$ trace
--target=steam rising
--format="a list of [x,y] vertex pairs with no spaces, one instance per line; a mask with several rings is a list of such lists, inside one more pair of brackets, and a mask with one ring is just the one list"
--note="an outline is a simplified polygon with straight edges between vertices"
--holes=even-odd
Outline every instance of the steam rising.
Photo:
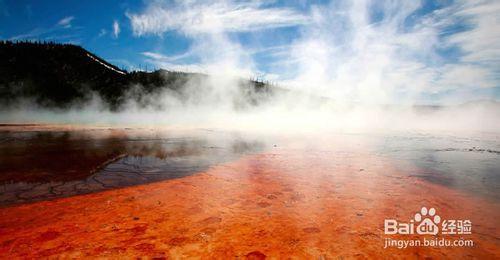
[[[109,112],[97,95],[87,106],[66,111],[41,110],[28,103],[1,114],[0,120],[4,122],[44,122],[85,124],[202,127],[238,130],[289,131],[414,130],[471,130],[494,131],[500,129],[499,104],[495,102],[474,102],[467,105],[458,105],[471,100],[466,94],[498,86],[500,20],[496,18],[500,3],[486,1],[475,3],[458,2],[419,17],[411,26],[405,25],[423,5],[416,1],[359,1],[351,2],[335,1],[325,6],[311,6],[306,13],[300,13],[290,8],[276,8],[253,2],[245,4],[228,1],[210,4],[189,1],[178,3],[174,9],[155,0],[139,13],[127,13],[135,36],[158,35],[175,30],[193,41],[191,49],[176,57],[150,52],[143,53],[149,62],[164,68],[206,72],[210,76],[204,81],[193,78],[178,92],[167,89],[151,95],[140,93],[141,87],[133,88],[128,94],[129,100],[121,112]],[[231,33],[240,32],[252,33],[257,38],[262,31],[294,26],[300,26],[300,35],[288,45],[268,46],[256,49],[243,45],[231,37]],[[267,78],[280,82],[280,86],[290,90],[267,94],[259,94],[244,90],[253,88],[244,79],[263,73]],[[257,52],[276,58],[265,73],[261,71],[262,65],[253,58]],[[472,28],[455,34],[442,35],[461,19],[466,19]],[[440,56],[440,50],[460,48],[464,54],[452,62]],[[249,94],[263,101],[256,104],[247,103]],[[185,57],[196,57],[197,63],[185,63]],[[494,94],[478,96],[482,99],[495,99]],[[135,100],[135,96],[142,96],[140,104]],[[440,107],[420,106],[434,103]]]

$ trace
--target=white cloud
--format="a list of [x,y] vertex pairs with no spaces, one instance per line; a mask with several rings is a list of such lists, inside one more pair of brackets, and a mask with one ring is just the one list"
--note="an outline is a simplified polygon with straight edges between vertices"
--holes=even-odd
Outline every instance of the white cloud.
[[69,17],[65,17],[58,22],[58,25],[63,27],[66,28],[70,28],[72,26],[71,23],[75,18],[74,16],[67,16]]
[[147,57],[150,58],[151,58],[155,60],[159,60],[168,59],[168,57],[162,54],[153,52],[143,52],[142,54]]
[[128,14],[134,34],[139,36],[149,34],[153,34],[160,35],[166,32],[175,30],[188,34],[223,32],[236,32],[255,31],[272,28],[293,26],[307,23],[309,18],[291,9],[285,8],[267,8],[260,4],[251,2],[249,3],[235,3],[230,1],[210,3],[193,1],[181,2],[174,7],[168,7],[158,2],[150,4],[142,14]]
[[[231,77],[237,76],[250,77],[255,70],[254,63],[249,53],[241,47],[239,43],[231,41],[225,34],[217,33],[199,35],[193,38],[193,41],[189,50],[181,54],[170,56],[155,52],[144,52],[141,54],[148,58],[147,61],[158,67],[169,69],[187,68],[191,71],[195,71],[200,72]],[[197,62],[186,63],[184,59],[194,58]]]
[[172,62],[181,60],[186,58],[191,57],[194,55],[191,51],[187,51],[187,52],[176,55],[170,56],[165,55],[160,53],[154,52],[142,52],[141,54],[155,61],[164,61]]
[[494,87],[495,85],[490,78],[490,71],[486,68],[479,66],[474,65],[458,64],[445,65],[441,70],[441,78],[439,79],[439,83],[444,85],[453,86],[456,88],[464,87],[462,88],[472,87],[483,88]]
[[76,43],[80,42],[78,35],[74,33],[72,26],[72,21],[76,18],[73,16],[69,16],[60,20],[56,23],[49,27],[37,27],[27,32],[16,35],[10,36],[9,40],[19,40],[23,39],[30,40],[41,40],[39,39],[52,40],[63,41],[67,43]]
[[494,62],[498,65],[500,65],[500,18],[500,2],[496,1],[476,1],[478,2],[465,3],[462,5],[462,9],[458,10],[455,15],[463,16],[470,22],[474,29],[453,35],[450,38],[450,42],[459,45],[466,53],[463,61],[470,62]]
[[112,27],[113,29],[113,35],[116,39],[119,36],[120,32],[120,26],[117,20],[114,20]]
[[[366,103],[414,103],[427,102],[422,97],[431,93],[442,94],[465,89],[499,87],[500,63],[500,20],[498,16],[500,3],[493,1],[465,2],[460,1],[422,16],[415,15],[415,11],[422,7],[419,1],[367,1],[334,1],[326,5],[314,5],[307,11],[301,13],[289,8],[270,8],[262,3],[237,3],[230,1],[205,4],[200,4],[195,1],[181,2],[177,5],[167,6],[154,2],[148,5],[144,12],[137,14],[128,14],[134,34],[138,36],[149,34],[161,36],[165,32],[174,30],[184,33],[193,40],[191,50],[177,57],[150,52],[142,53],[151,62],[161,66],[174,67],[184,62],[183,57],[199,58],[192,66],[221,73],[227,70],[248,75],[258,73],[255,55],[267,55],[272,61],[268,63],[267,73],[289,84],[340,100],[356,101]],[[269,39],[258,39],[268,47],[243,48],[239,41],[227,36],[229,32],[253,32],[258,30],[301,25],[300,34],[288,44],[269,47]],[[459,53],[454,59],[441,55],[440,50],[452,47],[459,49]],[[467,30],[455,34],[447,32],[465,21]],[[380,9],[380,19],[375,23],[371,22],[373,8]]]
[[107,33],[106,29],[102,28],[104,29],[101,29],[98,35],[98,37],[101,37],[106,35]]
[[[313,92],[333,97],[340,101],[345,100],[354,100],[364,103],[427,102],[421,97],[431,93],[447,93],[461,89],[498,87],[500,48],[498,9],[499,4],[492,1],[484,1],[479,4],[457,3],[443,9],[421,17],[412,17],[415,21],[415,25],[410,27],[406,24],[411,14],[420,7],[420,3],[412,1],[404,2],[357,1],[356,4],[336,2],[327,7],[313,8],[311,12],[312,23],[306,26],[302,34],[291,49],[288,56],[281,59],[282,71],[297,70],[287,80],[302,88],[306,86]],[[443,31],[465,17],[472,29],[446,37],[442,37]],[[458,59],[449,60],[438,53],[440,49],[454,46],[466,53]],[[383,14],[382,20],[375,23],[369,23],[370,11],[374,4],[380,4]]]

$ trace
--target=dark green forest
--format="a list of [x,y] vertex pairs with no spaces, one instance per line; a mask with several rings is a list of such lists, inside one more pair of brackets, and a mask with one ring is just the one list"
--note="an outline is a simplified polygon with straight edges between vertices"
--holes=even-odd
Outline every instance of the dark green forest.
[[[142,103],[145,95],[153,95],[167,88],[179,93],[188,81],[201,87],[209,76],[197,73],[188,73],[161,69],[153,72],[135,71],[129,72],[121,69],[79,46],[71,44],[62,44],[50,42],[43,42],[21,41],[16,42],[6,41],[0,41],[0,103],[2,107],[15,105],[20,100],[30,100],[40,107],[53,108],[66,108],[72,106],[85,106],[92,98],[92,94],[97,94],[107,105],[109,109],[115,111],[120,109],[127,99],[135,99],[142,107],[149,104]],[[262,82],[242,79],[241,90],[247,94],[248,104],[257,104],[275,91],[276,88]],[[129,95],[131,88],[135,88],[133,96]]]

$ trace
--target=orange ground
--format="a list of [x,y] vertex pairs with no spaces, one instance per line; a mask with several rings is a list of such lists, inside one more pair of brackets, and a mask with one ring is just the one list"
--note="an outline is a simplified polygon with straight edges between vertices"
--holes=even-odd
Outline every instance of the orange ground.
[[[500,233],[498,229],[500,207],[498,203],[401,174],[388,159],[361,153],[340,159],[335,154],[319,150],[313,150],[275,147],[263,153],[243,157],[236,161],[212,167],[208,171],[179,179],[79,196],[10,207],[0,209],[0,254],[1,258],[24,257],[30,258],[51,257],[122,257],[183,258],[194,257],[226,259],[231,258],[305,258],[309,259],[350,258],[395,258],[432,257],[500,259]],[[383,223],[385,218],[409,220],[422,206],[435,207],[442,218],[471,219],[473,224],[472,234],[463,237],[474,240],[475,246],[471,248],[430,248],[384,249]]]

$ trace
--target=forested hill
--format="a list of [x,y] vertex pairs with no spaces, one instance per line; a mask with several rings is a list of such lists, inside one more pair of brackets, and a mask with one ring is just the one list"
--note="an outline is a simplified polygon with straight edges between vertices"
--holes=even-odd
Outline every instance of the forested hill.
[[[194,80],[201,84],[208,78],[205,74],[177,72],[159,70],[152,72],[144,72],[140,71],[128,72],[117,67],[94,54],[77,45],[33,42],[20,42],[0,41],[0,102],[2,106],[13,105],[21,99],[27,99],[43,107],[53,107],[62,108],[78,104],[83,105],[91,99],[93,94],[99,95],[109,106],[110,110],[118,110],[127,98],[132,98],[127,94],[132,87],[139,87],[141,91],[135,91],[135,99],[140,101],[142,95],[149,95],[166,88],[176,91],[180,91],[188,80]],[[272,90],[269,86],[260,82],[248,81],[246,91],[269,94]],[[255,95],[251,95],[249,103],[259,103]]]

